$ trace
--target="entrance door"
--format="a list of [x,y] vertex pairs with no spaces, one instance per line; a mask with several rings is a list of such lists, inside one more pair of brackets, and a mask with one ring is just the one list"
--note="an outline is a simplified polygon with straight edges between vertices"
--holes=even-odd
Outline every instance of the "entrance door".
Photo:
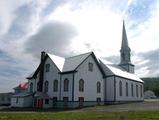
[[43,99],[37,99],[36,109],[37,108],[43,108]]

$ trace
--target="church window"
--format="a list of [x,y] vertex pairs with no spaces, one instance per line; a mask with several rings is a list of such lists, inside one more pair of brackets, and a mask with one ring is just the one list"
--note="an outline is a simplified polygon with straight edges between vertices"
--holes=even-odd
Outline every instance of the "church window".
[[134,95],[134,91],[133,84],[131,84],[131,93],[133,97]]
[[88,69],[91,73],[93,70],[93,63],[88,63]]
[[45,81],[44,87],[45,85],[44,90],[45,93],[48,92],[48,88],[49,82],[47,81]]
[[141,94],[143,94],[142,90],[143,92],[142,87],[142,85],[140,85],[140,86],[141,98],[143,95]]
[[78,98],[79,100],[79,107],[82,107],[84,102],[84,97],[80,97]]
[[53,85],[53,91],[56,92],[58,91],[58,80],[54,80]]
[[63,106],[65,107],[69,106],[68,105],[69,98],[67,97],[63,97]]
[[85,80],[81,79],[79,81],[79,91],[82,92],[84,91],[84,81]]
[[69,89],[69,81],[70,80],[66,79],[64,81],[64,91],[68,91]]
[[128,53],[128,58],[130,62],[130,53]]
[[50,68],[50,64],[46,64],[46,72],[49,72]]
[[16,103],[18,103],[18,97],[16,97]]
[[5,98],[3,97],[2,96],[1,101],[5,101]]
[[32,94],[33,90],[33,83],[30,83],[30,91]]
[[126,96],[128,96],[128,83],[126,81]]
[[136,95],[138,98],[138,85],[136,85]]
[[45,99],[45,104],[49,104],[49,99]]
[[11,101],[11,98],[7,98],[7,101]]
[[122,82],[120,80],[119,85],[119,95],[122,96]]
[[122,53],[122,59],[125,60],[125,55],[126,54]]
[[98,105],[100,105],[101,101],[101,98],[97,98],[96,100]]
[[57,106],[57,97],[53,97],[53,105],[54,107]]
[[97,82],[97,93],[100,93],[101,91],[101,83],[99,82]]

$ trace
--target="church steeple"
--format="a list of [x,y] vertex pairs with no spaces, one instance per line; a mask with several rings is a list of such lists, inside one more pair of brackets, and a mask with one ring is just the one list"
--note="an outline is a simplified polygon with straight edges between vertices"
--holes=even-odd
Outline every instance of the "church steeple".
[[121,51],[122,49],[125,50],[131,51],[130,50],[128,43],[126,31],[124,22],[123,20],[123,25],[122,36],[122,40]]
[[125,26],[124,22],[123,20],[123,24],[122,37],[122,41],[120,53],[120,58],[121,58],[120,62],[120,66],[124,68],[125,70],[129,72],[134,73],[134,66],[131,62],[131,55],[130,57],[131,49],[129,47],[127,37]]

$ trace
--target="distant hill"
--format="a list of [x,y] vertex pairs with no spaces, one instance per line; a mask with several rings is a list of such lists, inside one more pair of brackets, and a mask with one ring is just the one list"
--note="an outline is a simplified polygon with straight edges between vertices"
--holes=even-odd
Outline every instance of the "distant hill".
[[144,82],[144,91],[149,90],[155,91],[154,92],[157,97],[159,97],[159,77],[155,78],[141,78]]

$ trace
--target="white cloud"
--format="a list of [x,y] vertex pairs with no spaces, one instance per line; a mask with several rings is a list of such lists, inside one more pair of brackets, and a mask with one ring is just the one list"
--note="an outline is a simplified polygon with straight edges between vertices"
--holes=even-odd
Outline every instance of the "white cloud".
[[[113,12],[109,9],[105,8],[93,9],[94,7],[93,5],[89,10],[88,8],[84,8],[73,10],[72,11],[71,6],[70,4],[66,4],[66,5],[61,6],[55,10],[55,12],[48,18],[51,19],[61,21],[65,21],[69,22],[74,25],[77,29],[79,34],[78,35],[73,41],[73,42],[72,46],[74,50],[84,52],[89,51],[91,50],[87,48],[86,44],[91,44],[92,49],[96,51],[94,52],[98,52],[97,49],[98,49],[104,53],[106,54],[103,56],[108,56],[112,54],[116,54],[120,47],[121,37],[121,33],[122,27],[121,29],[122,23],[122,18],[120,15]],[[116,48],[118,49],[113,49]]]
[[16,16],[14,12],[15,12],[16,9],[25,4],[31,1],[29,0],[22,0],[24,1],[20,0],[16,0],[12,1],[8,0],[1,0],[0,3],[0,19],[1,17],[0,22],[0,27],[1,25],[0,30],[0,34],[4,34],[8,32],[8,30],[12,24],[12,22]]

